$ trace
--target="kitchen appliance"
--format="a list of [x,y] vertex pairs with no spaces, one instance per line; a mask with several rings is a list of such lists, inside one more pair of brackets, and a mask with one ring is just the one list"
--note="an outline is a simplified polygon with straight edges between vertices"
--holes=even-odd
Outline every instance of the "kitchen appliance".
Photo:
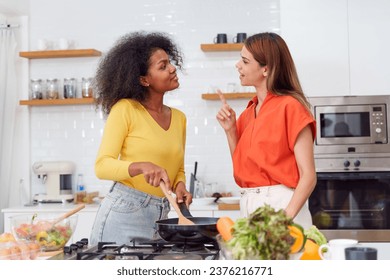
[[46,203],[55,203],[71,201],[73,200],[72,189],[72,178],[75,167],[74,163],[69,161],[44,161],[40,162],[35,162],[32,167],[33,171],[38,177],[46,187],[46,194],[39,194],[34,197],[35,201]]
[[390,155],[390,146],[388,128],[388,124],[390,124],[390,115],[388,111],[390,110],[390,95],[384,95],[382,96],[350,96],[328,97],[311,97],[310,101],[313,107],[313,113],[317,122],[317,136],[315,142],[315,151],[316,155],[320,156],[339,154],[362,154],[370,156],[374,154],[378,155],[384,153],[382,157]]
[[100,242],[94,246],[89,246],[87,237],[80,240],[68,246],[65,246],[62,252],[51,257],[48,259],[55,260],[186,260],[215,260],[219,259],[219,248],[216,242],[207,243],[191,242],[168,242],[164,240],[130,240],[128,244],[116,244],[113,242]]
[[390,148],[388,127],[390,114],[389,115],[390,96],[384,95],[382,96],[350,96],[328,97],[313,97],[309,99],[312,105],[312,109],[317,123],[317,137],[314,143],[314,155],[317,174],[317,184],[309,199],[309,208],[313,218],[313,222],[328,239],[345,238],[356,239],[360,241],[390,241]]
[[156,228],[158,232],[163,239],[167,241],[176,242],[199,242],[203,243],[212,242],[216,242],[216,236],[218,235],[218,231],[216,225],[218,218],[212,217],[193,217],[184,202],[178,204],[179,209],[183,215],[189,219],[194,224],[179,224],[179,218],[173,218],[156,221]]

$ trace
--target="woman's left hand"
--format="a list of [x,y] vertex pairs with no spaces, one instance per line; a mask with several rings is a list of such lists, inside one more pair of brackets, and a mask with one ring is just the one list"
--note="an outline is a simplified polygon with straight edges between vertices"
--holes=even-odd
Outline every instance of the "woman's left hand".
[[187,207],[192,203],[192,194],[189,192],[187,190],[184,183],[183,182],[179,182],[176,187],[175,190],[176,198],[178,203],[179,203],[186,202],[184,203],[188,206]]

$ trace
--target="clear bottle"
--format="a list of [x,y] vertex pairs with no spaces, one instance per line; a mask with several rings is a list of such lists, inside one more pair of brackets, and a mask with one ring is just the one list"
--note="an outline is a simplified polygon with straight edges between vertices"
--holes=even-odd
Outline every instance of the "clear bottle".
[[85,191],[85,188],[83,180],[83,174],[78,174],[77,183],[77,187],[76,191],[79,192]]

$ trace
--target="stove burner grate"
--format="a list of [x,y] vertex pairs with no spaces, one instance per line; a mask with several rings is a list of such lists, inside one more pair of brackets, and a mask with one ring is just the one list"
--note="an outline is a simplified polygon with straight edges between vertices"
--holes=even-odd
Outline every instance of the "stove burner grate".
[[217,244],[182,243],[178,242],[168,242],[164,240],[149,240],[147,241],[131,240],[129,244],[125,244],[119,245],[113,242],[100,242],[95,246],[87,248],[85,246],[82,248],[74,246],[75,250],[68,252],[64,252],[64,259],[89,260],[141,260],[164,259],[218,259],[219,255],[219,249]]

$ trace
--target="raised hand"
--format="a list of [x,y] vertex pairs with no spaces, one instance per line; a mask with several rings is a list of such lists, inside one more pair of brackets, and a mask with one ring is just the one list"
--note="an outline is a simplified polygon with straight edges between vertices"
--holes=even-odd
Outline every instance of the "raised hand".
[[235,127],[236,123],[236,114],[235,112],[226,101],[225,97],[224,96],[220,90],[216,90],[222,103],[222,107],[221,108],[218,112],[216,116],[216,117],[220,124],[222,128],[226,131],[228,131]]

